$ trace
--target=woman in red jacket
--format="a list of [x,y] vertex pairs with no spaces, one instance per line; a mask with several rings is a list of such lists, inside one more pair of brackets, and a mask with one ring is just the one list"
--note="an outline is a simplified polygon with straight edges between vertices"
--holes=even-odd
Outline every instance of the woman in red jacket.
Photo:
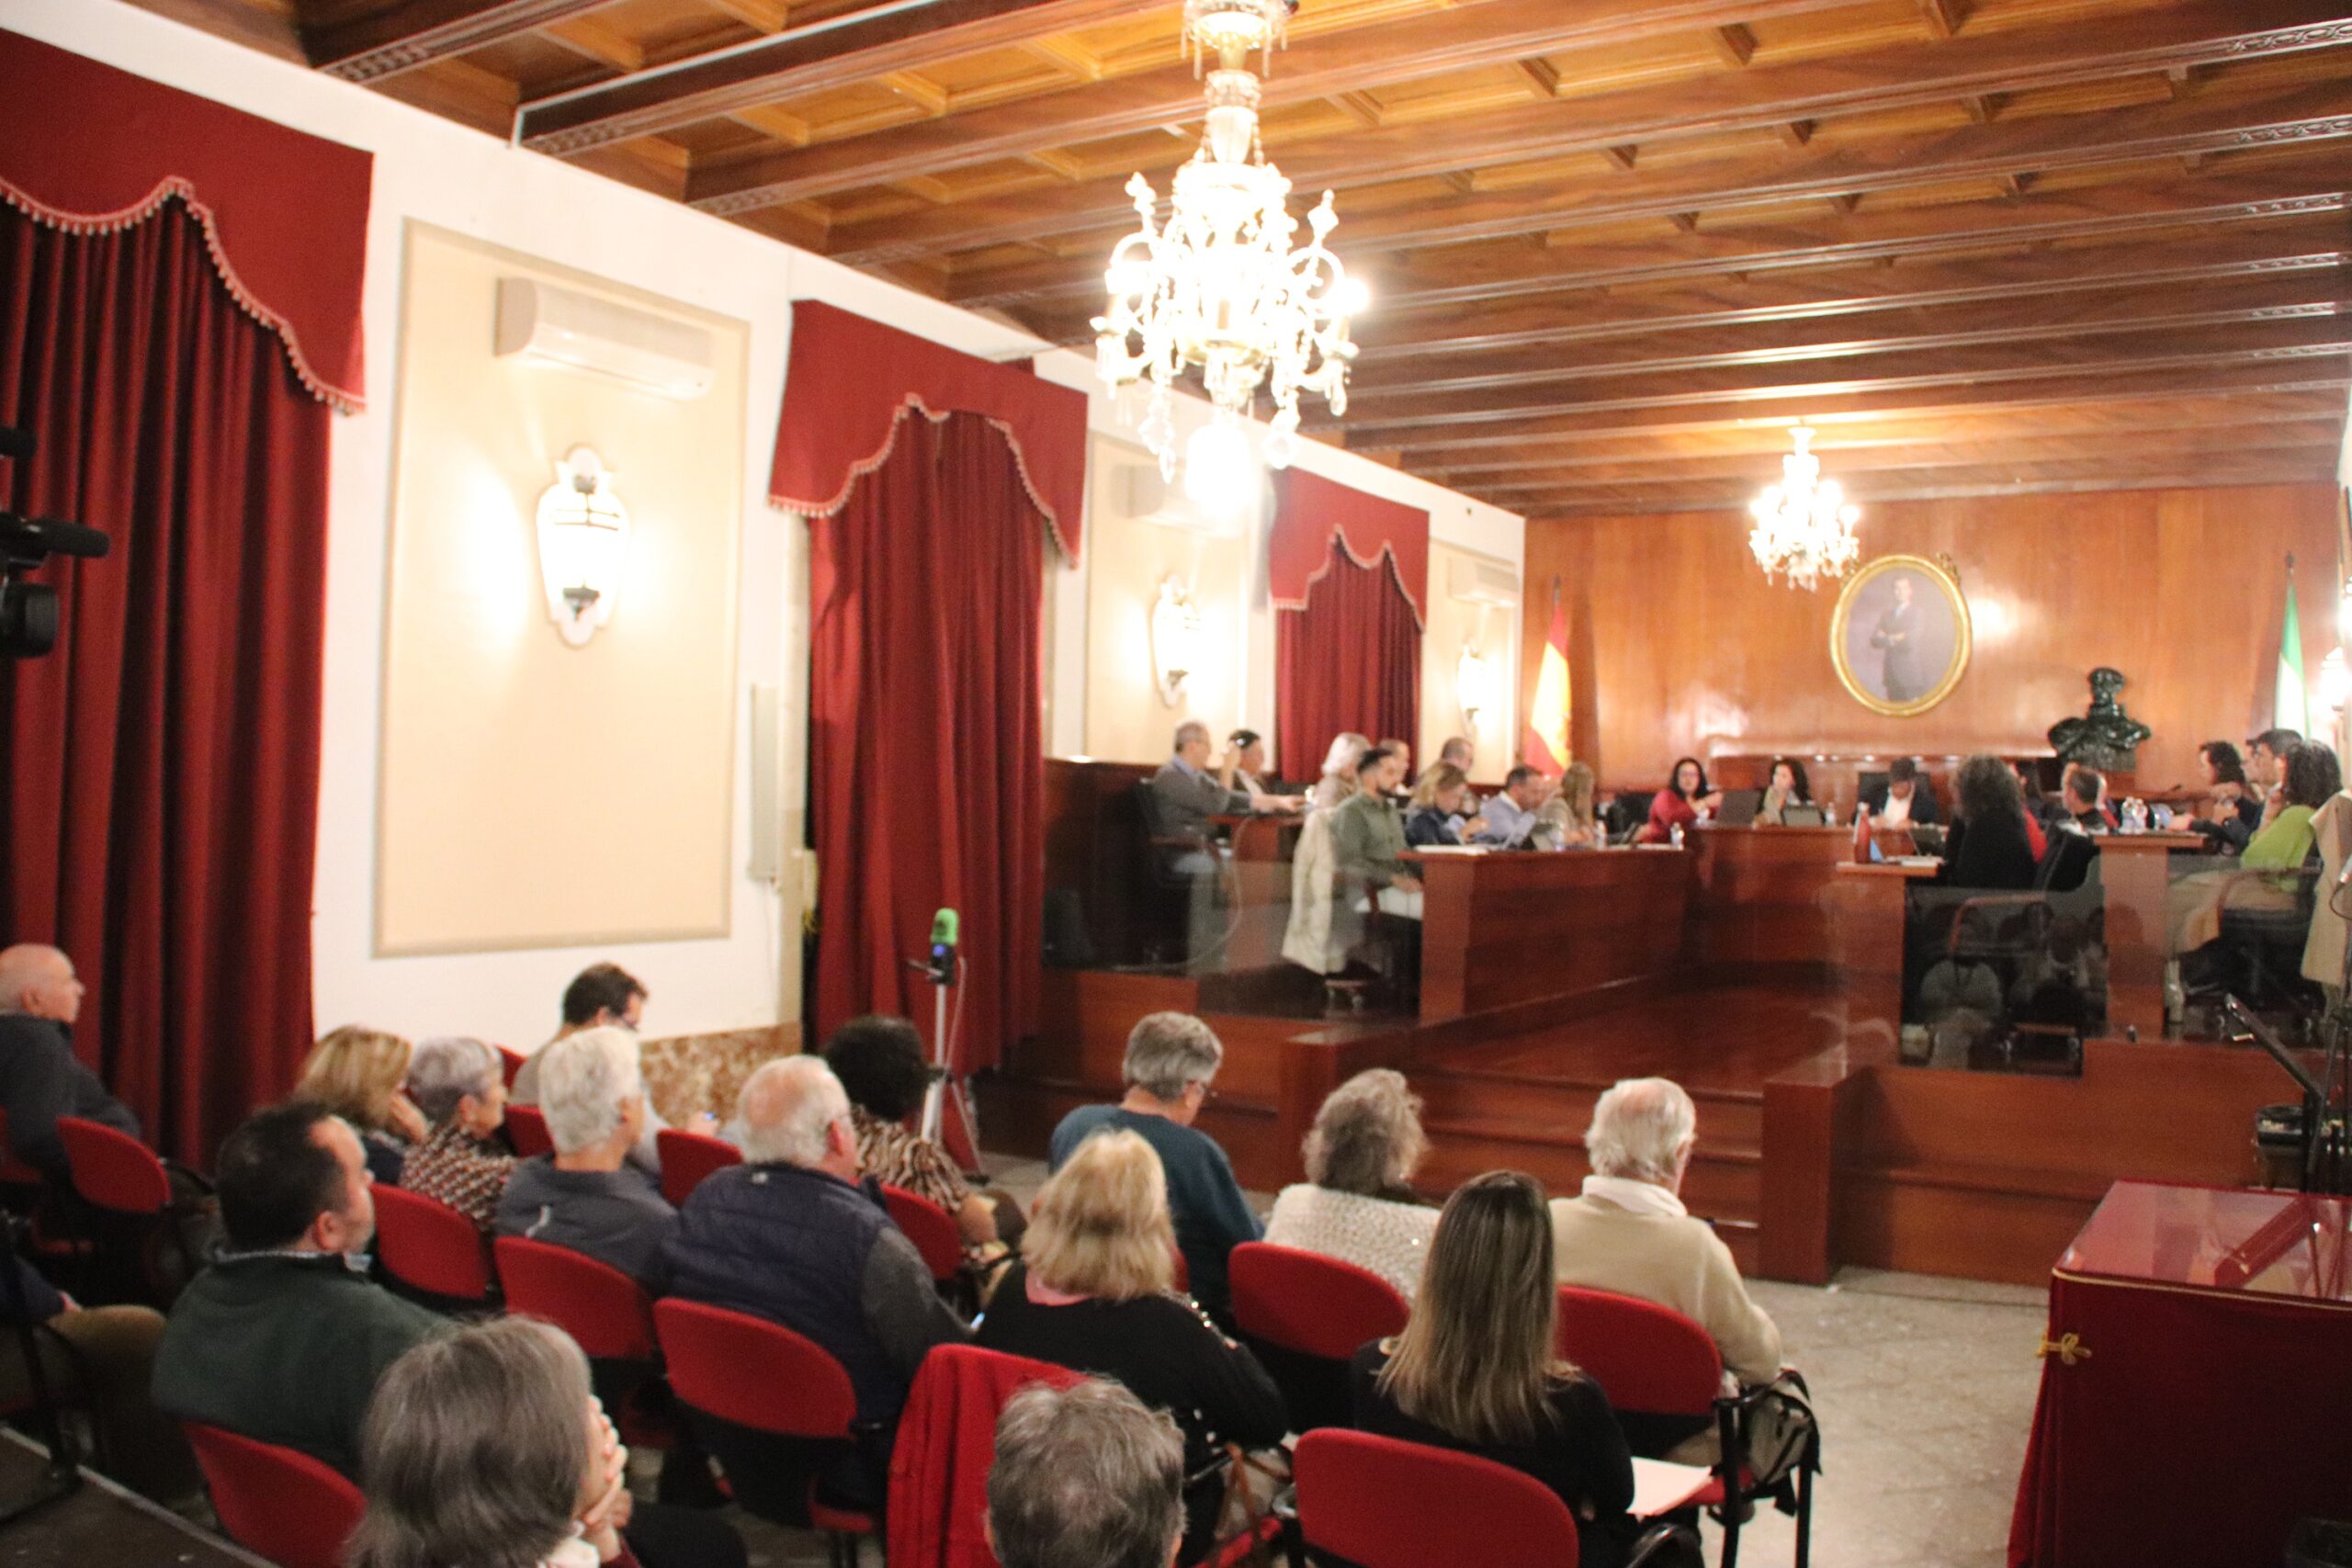
[[1648,820],[1639,836],[1639,841],[1648,843],[1670,842],[1675,826],[1687,829],[1718,811],[1723,801],[1719,792],[1711,792],[1702,764],[1694,757],[1679,758],[1673,769],[1671,785],[1653,797]]

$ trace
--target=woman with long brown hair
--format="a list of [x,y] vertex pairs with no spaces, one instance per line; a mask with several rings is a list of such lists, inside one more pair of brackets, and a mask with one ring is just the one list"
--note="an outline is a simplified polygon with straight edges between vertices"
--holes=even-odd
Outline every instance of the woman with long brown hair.
[[1556,1356],[1555,1342],[1557,1305],[1552,1232],[1544,1189],[1531,1176],[1506,1171],[1480,1175],[1455,1190],[1440,1217],[1408,1324],[1396,1337],[1363,1346],[1353,1362],[1356,1426],[1380,1435],[1467,1451],[1521,1471],[1552,1488],[1576,1515],[1580,1534],[1582,1568],[1615,1568],[1638,1532],[1627,1511],[1634,1495],[1631,1453],[1614,1414],[1598,1385]]

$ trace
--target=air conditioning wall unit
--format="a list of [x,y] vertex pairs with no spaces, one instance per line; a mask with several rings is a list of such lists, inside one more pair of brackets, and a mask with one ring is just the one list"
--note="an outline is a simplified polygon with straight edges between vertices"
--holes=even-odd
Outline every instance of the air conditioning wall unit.
[[1448,594],[1456,601],[1480,605],[1516,606],[1520,601],[1520,579],[1510,567],[1492,560],[1456,554],[1449,558]]
[[518,356],[597,376],[665,398],[685,400],[704,396],[714,385],[714,333],[695,324],[586,293],[527,278],[510,276],[499,279],[494,355]]

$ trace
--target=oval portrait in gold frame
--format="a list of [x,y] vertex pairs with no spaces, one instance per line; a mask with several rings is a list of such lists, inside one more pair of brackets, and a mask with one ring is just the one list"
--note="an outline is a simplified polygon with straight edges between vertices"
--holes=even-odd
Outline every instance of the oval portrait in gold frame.
[[1906,717],[1925,713],[1944,700],[1962,680],[1971,657],[1972,635],[1968,606],[1955,576],[1937,562],[1911,555],[1889,555],[1873,559],[1858,570],[1842,586],[1830,626],[1830,654],[1840,682],[1855,699],[1874,713]]

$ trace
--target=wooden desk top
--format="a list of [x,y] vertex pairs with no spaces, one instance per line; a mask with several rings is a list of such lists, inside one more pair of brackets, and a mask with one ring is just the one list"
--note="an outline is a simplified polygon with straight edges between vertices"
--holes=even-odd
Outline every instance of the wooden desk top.
[[2118,850],[2147,852],[2208,848],[2211,840],[2193,831],[2152,830],[2138,833],[2112,832],[2093,836],[2104,853]]
[[1906,863],[1891,861],[1872,863],[1845,863],[1835,866],[1835,874],[1842,876],[1877,877],[1913,880],[1932,879],[1940,871],[1940,862],[1930,863]]

